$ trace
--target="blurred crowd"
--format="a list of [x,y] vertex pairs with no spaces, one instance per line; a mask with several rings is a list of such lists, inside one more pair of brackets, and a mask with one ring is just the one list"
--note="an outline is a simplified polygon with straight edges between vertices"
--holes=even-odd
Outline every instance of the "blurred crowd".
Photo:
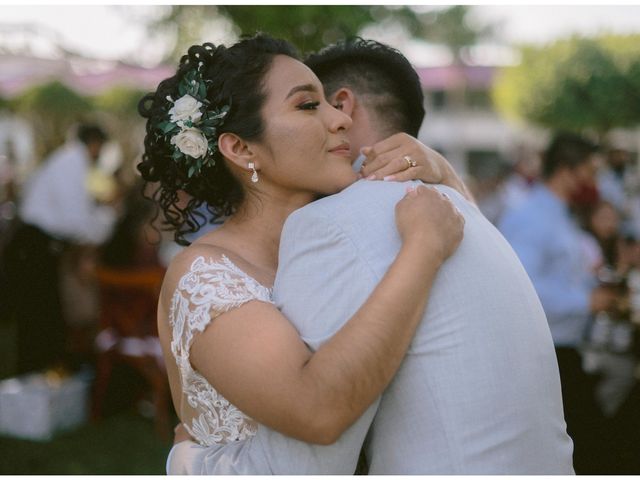
[[614,146],[602,147],[579,135],[558,133],[541,154],[522,156],[487,188],[477,192],[480,208],[504,235],[520,258],[538,294],[548,320],[559,364],[565,413],[569,433],[574,441],[574,460],[576,472],[582,474],[627,473],[640,472],[640,402],[638,358],[640,351],[640,179],[636,158],[628,151]]
[[113,380],[112,374],[121,362],[143,381],[138,383],[140,400],[146,402],[159,413],[161,433],[168,435],[169,419],[168,386],[157,335],[156,318],[157,299],[166,264],[162,259],[162,234],[154,227],[154,205],[143,197],[141,184],[127,182],[119,169],[109,175],[99,168],[98,160],[109,138],[105,130],[97,124],[80,124],[68,141],[44,159],[23,185],[16,185],[9,160],[1,176],[2,186],[0,236],[0,321],[14,326],[16,351],[12,373],[17,376],[37,372],[54,372],[63,378],[79,371],[90,372],[93,378],[92,412],[95,418],[101,417],[105,398]]
[[[99,419],[117,362],[125,363],[143,379],[139,394],[148,397],[153,407],[159,432],[167,436],[171,425],[169,393],[156,330],[156,304],[161,281],[175,244],[164,238],[157,226],[153,205],[142,196],[142,185],[127,183],[118,171],[108,176],[95,167],[108,135],[99,125],[80,124],[74,137],[44,160],[23,185],[16,185],[10,157],[0,172],[0,322],[15,325],[17,348],[13,375],[52,369],[67,373],[83,368],[93,371],[93,416]],[[598,146],[582,136],[558,133],[540,154],[520,155],[512,166],[488,180],[469,179],[481,209],[513,246],[536,289],[547,316],[559,363],[567,426],[575,444],[576,473],[627,473],[640,471],[640,395],[638,358],[640,353],[640,174],[634,154],[621,148]]]

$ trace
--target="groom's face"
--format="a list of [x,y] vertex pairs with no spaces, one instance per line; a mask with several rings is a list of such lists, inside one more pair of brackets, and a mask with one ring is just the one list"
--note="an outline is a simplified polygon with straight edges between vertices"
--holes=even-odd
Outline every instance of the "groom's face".
[[351,146],[352,162],[356,161],[360,155],[361,148],[365,146],[370,146],[383,139],[385,135],[379,136],[377,126],[378,122],[375,112],[368,108],[361,97],[358,97],[356,93],[347,87],[344,87],[328,97],[326,101],[350,117],[352,121],[351,126],[346,133]]

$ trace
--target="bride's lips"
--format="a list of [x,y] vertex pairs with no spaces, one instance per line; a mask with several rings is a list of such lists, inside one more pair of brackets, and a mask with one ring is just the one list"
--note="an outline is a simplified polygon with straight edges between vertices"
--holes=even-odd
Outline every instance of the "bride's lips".
[[343,143],[329,150],[329,152],[338,155],[345,156],[350,158],[351,156],[350,144],[346,142]]

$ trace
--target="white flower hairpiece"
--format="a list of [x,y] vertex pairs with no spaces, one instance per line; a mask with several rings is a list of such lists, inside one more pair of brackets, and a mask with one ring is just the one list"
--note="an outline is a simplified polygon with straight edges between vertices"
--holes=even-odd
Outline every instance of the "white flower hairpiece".
[[202,115],[201,108],[203,104],[190,95],[187,94],[175,101],[173,106],[169,111],[170,121],[182,126],[185,120],[191,121],[193,125],[200,121]]
[[210,103],[207,98],[207,84],[212,82],[203,78],[200,72],[201,61],[197,68],[186,73],[178,86],[178,92],[180,96],[176,101],[169,96],[165,98],[174,105],[168,110],[166,118],[158,123],[157,128],[160,136],[165,136],[174,148],[172,158],[178,162],[185,162],[189,167],[187,174],[188,178],[200,173],[203,166],[211,166],[215,165],[214,155],[218,150],[217,142],[218,138],[218,131],[230,109],[230,105],[224,105],[217,109],[209,109]]

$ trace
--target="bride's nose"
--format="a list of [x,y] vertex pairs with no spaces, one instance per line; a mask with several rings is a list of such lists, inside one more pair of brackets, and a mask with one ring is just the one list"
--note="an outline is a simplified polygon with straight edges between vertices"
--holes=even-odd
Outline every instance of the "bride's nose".
[[341,130],[347,130],[351,127],[352,123],[351,117],[341,111],[336,109],[332,107],[329,110],[329,129],[333,134]]

